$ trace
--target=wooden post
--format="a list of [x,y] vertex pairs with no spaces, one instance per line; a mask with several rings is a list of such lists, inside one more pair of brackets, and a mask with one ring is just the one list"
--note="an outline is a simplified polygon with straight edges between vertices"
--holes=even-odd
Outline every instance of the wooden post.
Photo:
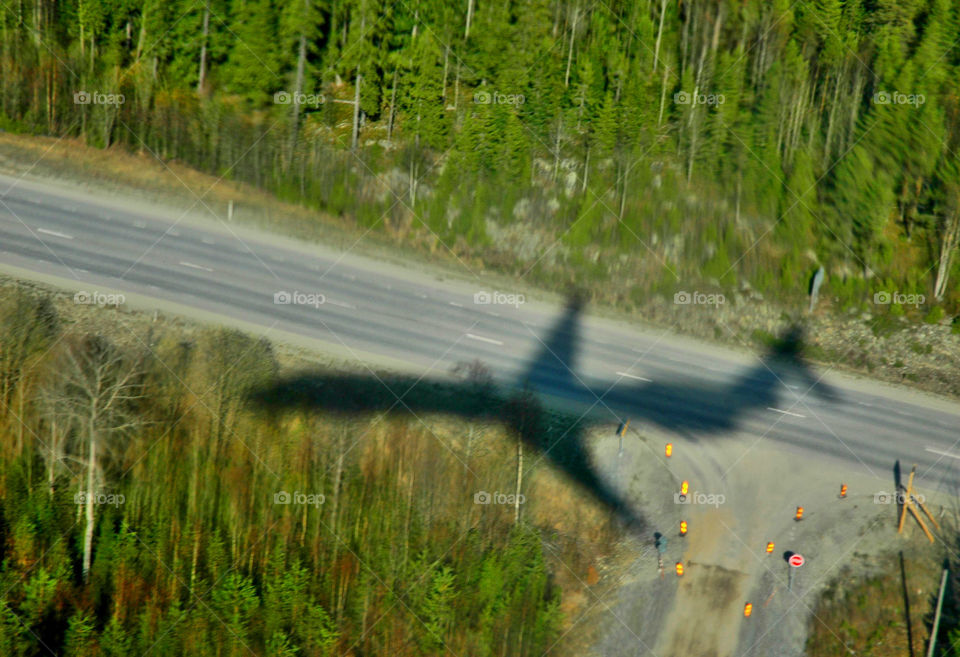
[[916,519],[920,525],[925,534],[932,544],[934,542],[934,538],[924,522],[912,503],[908,500],[904,502],[908,506],[911,513]]
[[[916,469],[915,465],[911,472],[906,491],[903,495],[903,506],[901,510],[901,514],[898,525],[898,534],[902,532],[903,525],[905,520],[909,497],[912,490],[912,484]],[[897,491],[898,495],[901,491]]]
[[[932,544],[934,541],[934,537],[928,528],[914,505],[913,491],[912,486],[917,466],[914,465],[909,478],[906,490],[902,492],[902,508],[898,526],[898,533],[902,532],[906,514],[908,510],[916,519],[918,523]],[[938,530],[941,529],[934,518],[922,503],[917,500],[916,503],[927,516]],[[901,494],[900,490],[897,494]]]
[[940,526],[930,512],[923,503],[916,499],[916,503],[930,520],[933,525],[939,530]]
[[928,647],[927,657],[933,657],[935,648],[942,605],[948,573],[948,569],[944,569],[942,575],[940,588],[936,610]]

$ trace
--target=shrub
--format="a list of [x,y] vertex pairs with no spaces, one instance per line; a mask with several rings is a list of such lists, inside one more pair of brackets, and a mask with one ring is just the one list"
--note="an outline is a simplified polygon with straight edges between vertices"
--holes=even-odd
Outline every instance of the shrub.
[[929,324],[937,324],[944,318],[945,312],[941,306],[933,306],[930,310],[926,316],[925,315],[924,321]]

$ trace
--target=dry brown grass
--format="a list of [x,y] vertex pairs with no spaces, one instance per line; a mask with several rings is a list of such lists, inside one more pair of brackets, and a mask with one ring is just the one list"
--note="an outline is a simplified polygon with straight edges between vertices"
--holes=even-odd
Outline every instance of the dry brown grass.
[[812,619],[806,649],[807,657],[839,657],[854,654],[864,657],[902,657],[906,655],[925,655],[945,554],[942,544],[930,545],[917,529],[902,545],[907,596],[909,601],[909,632],[904,600],[904,583],[901,574],[899,552],[891,552],[875,558],[855,557],[831,583],[821,596]]
[[356,232],[356,227],[345,219],[279,200],[273,195],[249,185],[200,172],[177,161],[162,161],[148,151],[131,152],[120,146],[104,150],[88,146],[78,139],[18,135],[0,132],[0,170],[11,175],[26,174],[35,178],[58,180],[95,191],[142,197],[175,209],[184,210],[191,207],[197,215],[209,217],[211,211],[219,219],[226,219],[228,203],[233,200],[236,220],[312,241],[323,238],[343,237],[346,232]]
[[[365,480],[395,483],[409,497],[397,501],[401,508],[415,500],[436,519],[459,518],[465,531],[472,526],[512,526],[514,508],[501,505],[480,506],[473,504],[473,494],[480,490],[512,494],[516,479],[516,437],[501,423],[492,421],[468,423],[454,416],[426,413],[417,418],[394,416],[381,421],[372,414],[358,422],[347,443],[357,442],[350,450],[357,458]],[[523,519],[541,530],[552,583],[561,590],[562,607],[568,624],[576,620],[616,583],[616,571],[620,566],[617,548],[621,536],[608,509],[578,485],[528,448],[525,452]],[[17,287],[51,298],[64,329],[70,334],[101,333],[115,343],[138,349],[149,345],[161,358],[182,341],[196,340],[204,330],[203,325],[181,318],[120,308],[105,309],[73,303],[73,293],[59,291],[39,283],[25,282],[0,275],[0,297]],[[344,364],[324,361],[315,354],[279,343],[274,349],[282,371],[295,371],[322,363],[336,369]],[[307,442],[315,438],[316,427],[308,424],[296,413],[285,420],[285,435],[302,437]],[[280,446],[267,443],[256,447],[268,459],[278,458]],[[192,409],[194,400],[187,395],[187,407]]]

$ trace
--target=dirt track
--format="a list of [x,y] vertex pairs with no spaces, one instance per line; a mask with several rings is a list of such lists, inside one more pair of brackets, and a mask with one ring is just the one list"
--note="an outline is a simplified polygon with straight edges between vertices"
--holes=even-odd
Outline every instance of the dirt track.
[[[849,471],[849,466],[827,460],[819,463],[803,462],[787,449],[735,438],[706,444],[690,444],[673,436],[674,456],[668,460],[663,457],[663,438],[646,437],[631,444],[621,459],[622,480],[652,527],[651,536],[638,538],[636,547],[647,555],[633,565],[634,577],[625,580],[608,613],[597,611],[605,626],[592,654],[610,656],[756,657],[802,655],[807,628],[818,594],[855,554],[876,554],[896,544],[896,506],[874,504],[874,492],[892,489],[892,475]],[[715,506],[674,503],[673,495],[682,479],[689,479],[691,492],[723,494],[723,502]],[[617,439],[604,436],[595,441],[596,459],[613,473],[617,466]],[[652,534],[658,530],[668,537],[665,577],[658,579]],[[803,553],[807,564],[794,571],[792,589],[788,589],[787,551]],[[682,518],[690,523],[688,536],[680,539],[677,529]],[[674,574],[673,563],[683,561],[686,573],[680,579]],[[804,520],[796,523],[794,515],[797,504],[805,506]],[[844,500],[838,496],[841,481],[850,487]],[[742,616],[746,602],[754,604],[750,619]],[[776,543],[773,554],[765,554],[767,540]]]

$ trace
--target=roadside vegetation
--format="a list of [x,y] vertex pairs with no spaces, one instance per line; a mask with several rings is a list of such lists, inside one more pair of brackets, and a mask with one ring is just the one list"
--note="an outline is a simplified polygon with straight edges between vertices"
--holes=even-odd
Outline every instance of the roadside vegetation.
[[0,296],[0,558],[0,654],[85,656],[168,655],[433,655],[448,651],[463,655],[573,654],[563,633],[580,615],[618,536],[607,510],[581,498],[571,514],[575,485],[532,456],[522,471],[524,505],[477,504],[477,493],[516,492],[518,441],[494,417],[470,422],[438,415],[340,414],[304,407],[271,412],[250,401],[292,366],[267,341],[226,329],[183,329],[112,310],[79,307],[29,289],[6,286]]
[[527,2],[341,0],[290,2],[85,1],[23,3],[0,10],[0,127],[18,132],[77,137],[95,146],[124,148],[270,190],[281,198],[344,217],[362,230],[371,229],[407,244],[451,254],[471,267],[490,267],[554,289],[575,281],[606,302],[637,308],[653,293],[669,297],[679,289],[755,290],[782,301],[804,297],[812,273],[824,265],[827,275],[822,297],[842,309],[865,309],[935,322],[956,314],[960,300],[960,164],[960,112],[957,105],[959,7],[948,0],[856,2],[619,2],[592,4],[573,0],[531,0]]
[[938,631],[935,656],[946,657],[960,654],[960,559],[956,550],[960,542],[954,518],[940,516],[944,528],[936,543],[930,545],[917,527],[907,527],[905,537],[898,538],[897,552],[887,551],[872,557],[855,554],[826,587],[816,604],[810,622],[805,654],[811,657],[838,657],[854,654],[866,657],[888,657],[927,654],[943,569],[950,569]]

